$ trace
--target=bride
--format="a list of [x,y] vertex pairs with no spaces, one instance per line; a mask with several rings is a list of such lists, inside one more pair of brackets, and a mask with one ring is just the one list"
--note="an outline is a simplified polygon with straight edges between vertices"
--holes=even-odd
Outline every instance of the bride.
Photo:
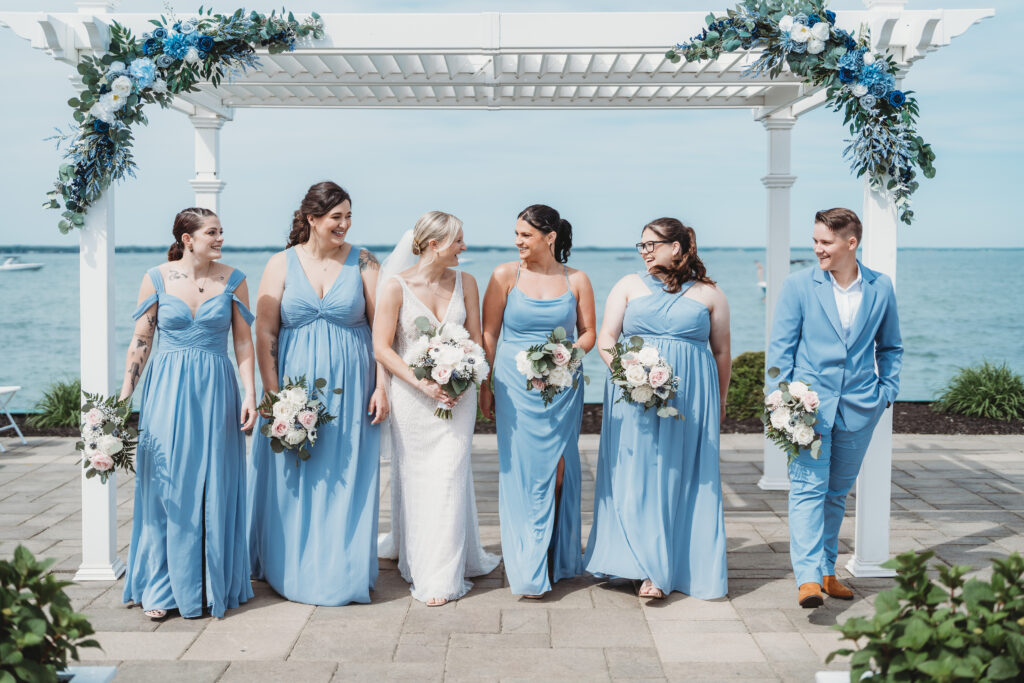
[[[434,210],[421,216],[412,231],[408,231],[381,267],[373,332],[375,358],[390,372],[391,415],[382,432],[381,456],[391,458],[392,532],[379,538],[378,556],[397,560],[402,577],[409,583],[413,597],[434,607],[463,596],[473,585],[464,578],[491,573],[501,559],[483,550],[479,536],[470,457],[476,414],[476,391],[473,387],[454,399],[429,379],[418,380],[401,356],[421,334],[414,321],[422,315],[436,328],[442,324],[463,325],[476,343],[482,342],[478,287],[473,277],[453,269],[465,247],[461,220],[449,214]],[[453,409],[452,419],[446,420],[433,416],[439,402]]]

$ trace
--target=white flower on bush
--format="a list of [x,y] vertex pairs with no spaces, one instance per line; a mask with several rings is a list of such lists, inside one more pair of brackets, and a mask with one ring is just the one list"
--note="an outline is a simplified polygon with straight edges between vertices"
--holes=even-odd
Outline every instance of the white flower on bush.
[[803,381],[794,381],[789,384],[788,390],[791,396],[795,399],[799,400],[809,391],[809,387]]
[[798,43],[804,43],[808,41],[812,38],[811,29],[802,24],[795,24],[790,31],[789,34],[792,41]]
[[284,437],[288,432],[290,426],[287,421],[280,419],[275,419],[271,429],[271,436],[279,438]]
[[639,362],[647,366],[653,366],[659,361],[660,356],[656,348],[652,346],[643,346],[637,354],[637,358]]
[[87,425],[95,427],[102,424],[105,418],[105,417],[102,411],[96,408],[91,408],[85,415],[84,419]]
[[856,82],[850,86],[851,92],[855,97],[859,98],[867,94],[868,90],[867,86],[859,82]]
[[110,434],[106,434],[97,439],[96,446],[97,450],[104,455],[111,456],[122,450],[123,446],[123,442],[118,438]]
[[814,439],[815,435],[814,431],[812,427],[802,422],[800,422],[793,427],[792,434],[794,439],[798,445],[805,447],[809,446]]
[[95,470],[102,472],[107,471],[113,468],[114,462],[110,455],[99,452],[94,452],[88,456],[90,464]]
[[284,437],[285,442],[293,446],[301,444],[306,439],[307,433],[305,429],[299,428],[295,428],[294,430],[288,431]]
[[869,66],[875,63],[876,59],[875,55],[869,52],[865,52],[862,58],[864,65]]
[[807,42],[807,50],[806,50],[808,54],[819,54],[824,51],[826,45],[825,41],[820,40],[813,38]]
[[112,92],[125,96],[130,95],[133,85],[132,81],[129,77],[123,76],[118,76],[112,83],[110,87]]
[[642,385],[647,383],[647,373],[643,366],[639,364],[635,364],[626,369],[625,376],[630,385],[634,387]]
[[826,22],[818,22],[811,27],[810,31],[813,39],[821,41],[827,41],[830,35],[830,25]]
[[557,366],[566,366],[572,359],[572,352],[564,346],[557,343],[552,351],[552,358]]
[[789,422],[791,415],[790,411],[788,407],[782,406],[771,413],[770,420],[773,427],[780,430],[789,428]]
[[794,17],[790,15],[786,15],[779,21],[778,26],[781,31],[787,33],[791,31],[794,25]]
[[636,386],[630,390],[630,395],[633,400],[639,403],[645,403],[651,399],[654,395],[654,389],[645,383],[644,385]]
[[559,387],[566,387],[571,386],[573,379],[572,374],[567,367],[561,366],[557,366],[549,372],[548,380],[551,385]]
[[773,411],[781,407],[783,403],[782,394],[780,390],[776,389],[767,396],[765,400],[765,403],[768,408]]
[[542,375],[534,371],[532,363],[529,359],[527,352],[524,350],[517,353],[515,357],[516,366],[519,373],[524,375],[528,379],[534,379],[542,377]]
[[658,365],[650,370],[648,380],[652,388],[657,389],[672,379],[672,374],[668,367],[662,365]]
[[304,410],[299,412],[296,418],[301,425],[308,430],[314,427],[318,417],[317,413],[311,410]]

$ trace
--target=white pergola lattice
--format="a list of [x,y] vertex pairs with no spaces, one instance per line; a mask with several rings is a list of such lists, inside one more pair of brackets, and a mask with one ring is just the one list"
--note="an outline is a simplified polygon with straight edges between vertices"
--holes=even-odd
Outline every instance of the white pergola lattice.
[[[577,109],[749,109],[768,132],[768,165],[762,181],[767,190],[766,338],[780,287],[789,270],[790,190],[796,179],[790,168],[790,133],[799,116],[825,103],[824,91],[806,85],[787,71],[775,79],[742,77],[743,69],[757,58],[758,51],[737,51],[710,62],[673,64],[663,57],[667,48],[703,29],[706,12],[488,13],[450,14],[324,14],[325,37],[287,54],[259,54],[262,68],[241,74],[216,88],[209,84],[176,98],[173,106],[189,116],[195,127],[195,177],[191,180],[198,205],[216,210],[225,184],[219,173],[219,130],[237,108]],[[81,371],[83,390],[108,394],[118,386],[119,358],[113,342],[113,188],[90,210],[81,233]],[[904,69],[995,12],[991,10],[905,10],[906,0],[864,0],[865,10],[839,12],[838,25],[852,33],[867,25],[876,51],[889,51]],[[105,52],[112,20],[131,28],[137,35],[152,28],[148,15],[114,13],[114,1],[78,2],[78,13],[0,12],[0,23],[57,59],[74,66],[81,55]],[[892,412],[888,410],[877,427],[857,485],[855,553],[846,567],[857,576],[891,576],[880,566],[889,556]],[[124,570],[116,551],[115,478],[105,485],[83,478],[83,560],[76,579],[112,580]],[[897,217],[891,201],[864,186],[862,262],[896,279]],[[762,489],[788,489],[785,457],[766,441]]]

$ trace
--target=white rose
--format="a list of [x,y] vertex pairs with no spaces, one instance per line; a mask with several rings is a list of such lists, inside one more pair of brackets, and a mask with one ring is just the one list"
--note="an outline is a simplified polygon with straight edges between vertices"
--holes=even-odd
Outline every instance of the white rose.
[[89,110],[89,114],[95,118],[108,124],[112,124],[115,120],[115,116],[113,111],[101,101],[93,105]]
[[625,372],[625,376],[630,385],[634,387],[646,384],[647,382],[647,373],[641,364],[637,364],[629,367]]
[[296,386],[289,389],[285,392],[282,398],[294,404],[303,405],[308,401],[308,395],[306,391],[300,387]]
[[131,79],[125,76],[120,76],[115,79],[111,85],[111,91],[126,96],[130,94],[132,90],[132,83]]
[[556,344],[552,352],[552,358],[557,366],[566,366],[572,359],[572,352],[562,344]]
[[122,450],[123,444],[121,440],[113,435],[105,434],[97,439],[96,446],[98,451],[106,455],[111,456]]
[[797,43],[804,43],[811,39],[811,30],[806,26],[802,24],[795,24],[790,32],[790,39]]
[[797,444],[801,446],[806,447],[810,445],[814,439],[815,433],[812,427],[800,421],[793,429],[793,437]]
[[99,103],[101,104],[112,112],[121,109],[126,104],[127,100],[126,95],[111,91],[101,96]]
[[301,444],[305,440],[307,433],[305,429],[301,428],[296,428],[291,430],[285,434],[284,439],[288,444],[293,446]]
[[779,21],[778,26],[781,31],[787,33],[791,31],[794,25],[794,17],[790,15],[786,15]]
[[639,403],[645,403],[654,396],[654,389],[645,384],[646,385],[637,386],[631,389],[630,395],[633,400]]
[[859,82],[857,82],[850,86],[852,94],[856,97],[859,98],[868,93],[868,87]]
[[464,354],[460,347],[446,345],[439,350],[435,356],[437,365],[454,366],[462,361]]
[[807,392],[809,388],[806,384],[800,381],[794,381],[789,384],[789,394],[795,399],[800,400]]
[[775,429],[781,430],[786,429],[789,425],[790,416],[790,411],[788,407],[783,406],[771,412],[770,421]]
[[446,384],[451,378],[453,370],[450,366],[442,365],[436,365],[431,372],[431,378],[440,385]]
[[667,383],[672,379],[672,375],[668,367],[663,365],[659,365],[651,369],[649,376],[649,381],[652,387],[656,389]]
[[782,392],[779,390],[775,390],[766,397],[765,402],[766,406],[771,410],[775,410],[782,406],[783,403],[782,398]]
[[572,385],[573,381],[572,373],[565,366],[560,366],[552,369],[548,377],[549,383],[555,386],[562,387],[567,387]]
[[660,356],[656,348],[652,346],[645,346],[638,352],[637,357],[641,364],[648,366],[653,366],[659,361]]
[[285,399],[281,399],[273,403],[272,414],[275,419],[288,422],[294,419],[295,415],[298,411],[291,401]]
[[101,425],[105,418],[103,412],[97,408],[91,408],[85,415],[85,422],[90,426],[94,426]]
[[825,48],[826,44],[824,41],[813,38],[807,42],[807,50],[806,50],[808,54],[820,54]]
[[156,93],[161,94],[168,92],[166,81],[162,79],[157,79],[152,86],[152,90]]
[[193,64],[199,63],[201,60],[198,50],[194,47],[189,47],[185,55],[184,60],[186,62]]
[[830,33],[830,25],[826,22],[818,22],[811,27],[811,34],[813,38],[823,42],[828,40]]
[[314,427],[318,418],[318,414],[311,410],[305,410],[298,413],[297,420],[304,428],[309,429]]
[[90,465],[96,470],[102,472],[107,471],[113,468],[114,463],[111,457],[101,452],[93,452],[89,457]]
[[864,65],[871,65],[875,63],[876,59],[875,55],[869,52],[865,52],[862,58]]

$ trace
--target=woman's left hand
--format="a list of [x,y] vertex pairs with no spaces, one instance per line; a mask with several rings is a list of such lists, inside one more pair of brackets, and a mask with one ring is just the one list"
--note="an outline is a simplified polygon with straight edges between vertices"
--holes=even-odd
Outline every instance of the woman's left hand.
[[243,401],[241,410],[240,423],[241,424],[240,431],[249,431],[254,427],[258,415],[254,396],[247,396]]
[[379,424],[387,418],[390,412],[390,406],[386,390],[382,387],[378,387],[374,392],[371,397],[368,408],[368,414],[373,416],[372,424]]

